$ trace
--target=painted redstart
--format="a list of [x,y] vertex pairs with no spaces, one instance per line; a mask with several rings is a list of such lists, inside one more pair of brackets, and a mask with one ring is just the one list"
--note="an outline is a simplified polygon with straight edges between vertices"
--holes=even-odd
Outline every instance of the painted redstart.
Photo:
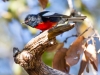
[[44,11],[42,12],[41,12],[37,14],[31,14],[27,15],[24,22],[25,24],[30,26],[34,28],[40,29],[40,30],[44,31],[51,28],[55,26],[59,23],[59,24],[63,23],[67,21],[80,22],[81,22],[87,17],[85,16],[81,16],[77,17],[79,16],[75,17],[71,17],[69,16],[56,13],[55,13],[51,15],[46,16],[44,15],[51,12],[49,11]]

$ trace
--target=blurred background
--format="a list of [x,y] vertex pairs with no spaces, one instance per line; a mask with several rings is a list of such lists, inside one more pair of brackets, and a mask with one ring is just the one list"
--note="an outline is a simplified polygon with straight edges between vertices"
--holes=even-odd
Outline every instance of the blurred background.
[[[18,65],[14,63],[13,58],[13,47],[18,47],[21,51],[25,45],[30,40],[39,34],[41,31],[30,27],[25,25],[20,24],[23,22],[24,22],[25,17],[29,14],[36,14],[42,11],[42,9],[38,1],[39,0],[12,0],[4,2],[1,0],[0,1],[0,75],[27,75],[27,73]],[[94,28],[96,28],[98,31],[99,33],[100,29],[100,0],[73,0],[73,3],[76,10],[81,12],[82,14],[86,15],[93,24]],[[45,10],[46,10],[58,13],[65,14],[69,15],[69,12],[67,0],[49,0],[49,2]],[[52,66],[52,60],[55,52],[53,51],[49,52],[45,52],[43,55],[43,60],[47,65]],[[62,34],[62,35],[57,36],[57,40],[60,42],[63,42],[66,38],[66,37],[77,33],[75,28],[71,30]],[[78,73],[79,67],[76,67],[80,65],[78,64],[71,68],[70,73],[73,74],[77,75]],[[71,43],[76,39],[74,38],[70,38],[64,45],[64,47],[68,48]],[[79,31],[81,32],[85,30],[88,25],[87,23],[83,23],[85,24],[81,24]],[[99,75],[100,75],[100,71],[98,71],[98,74]],[[99,49],[99,45],[97,45],[98,50]],[[91,74],[91,73],[89,74],[86,75],[93,75]],[[92,74],[94,75],[98,75],[96,74]],[[88,35],[89,33],[85,34]],[[100,69],[100,64],[99,67]]]

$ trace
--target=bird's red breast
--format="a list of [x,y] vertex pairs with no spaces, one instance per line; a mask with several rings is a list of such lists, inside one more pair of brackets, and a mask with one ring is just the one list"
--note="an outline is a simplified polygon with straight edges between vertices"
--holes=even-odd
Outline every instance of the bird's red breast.
[[43,31],[49,29],[53,27],[57,24],[57,22],[53,22],[47,21],[46,22],[42,22],[40,23],[36,26],[34,27],[38,29],[39,29]]

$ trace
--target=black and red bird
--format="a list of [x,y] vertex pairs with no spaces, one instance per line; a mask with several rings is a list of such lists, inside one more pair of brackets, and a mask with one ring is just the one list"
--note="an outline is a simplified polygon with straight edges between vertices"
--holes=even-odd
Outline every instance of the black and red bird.
[[26,19],[25,17],[25,23],[24,21],[25,24],[30,26],[34,28],[40,29],[40,30],[44,31],[53,27],[57,25],[57,23],[61,23],[60,24],[65,22],[68,21],[78,22],[81,21],[82,23],[83,19],[87,18],[85,16],[75,17],[71,17],[69,16],[56,13],[55,13],[51,15],[46,16],[44,15],[50,12],[48,11],[44,11],[42,12],[41,12],[37,14],[31,14],[27,15]]

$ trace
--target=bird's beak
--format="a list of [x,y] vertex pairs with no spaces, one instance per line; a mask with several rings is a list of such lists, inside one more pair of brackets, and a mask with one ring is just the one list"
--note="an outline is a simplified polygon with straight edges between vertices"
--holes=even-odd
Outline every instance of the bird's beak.
[[21,23],[21,24],[25,24],[29,21],[27,19],[26,21]]
[[25,24],[25,22],[20,23],[23,24]]
[[29,20],[26,20],[25,23],[29,22]]

